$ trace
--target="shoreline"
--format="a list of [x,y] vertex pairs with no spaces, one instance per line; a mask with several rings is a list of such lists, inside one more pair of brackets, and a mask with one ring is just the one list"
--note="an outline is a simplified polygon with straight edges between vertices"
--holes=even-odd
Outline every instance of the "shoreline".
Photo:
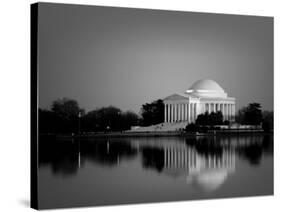
[[224,136],[245,135],[272,135],[275,133],[271,132],[266,132],[259,130],[252,131],[254,130],[250,131],[217,131],[205,133],[189,133],[177,131],[155,132],[117,132],[101,133],[78,135],[67,135],[59,134],[61,135],[50,134],[40,135],[39,138],[47,138],[66,139],[82,139],[103,138],[120,138],[141,137],[211,137]]

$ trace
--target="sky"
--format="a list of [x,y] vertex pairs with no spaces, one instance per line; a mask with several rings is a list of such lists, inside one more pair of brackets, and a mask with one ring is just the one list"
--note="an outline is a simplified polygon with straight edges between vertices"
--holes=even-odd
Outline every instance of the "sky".
[[213,79],[232,97],[236,97],[236,110],[252,102],[261,103],[263,110],[273,110],[273,17],[267,17],[231,15],[153,10],[59,4],[39,3],[38,30],[38,63],[39,85],[39,107],[49,109],[53,101],[65,97],[77,100],[80,106],[88,111],[101,107],[112,105],[124,111],[129,110],[139,113],[141,105],[176,93],[182,93],[186,90],[196,81],[200,79]]

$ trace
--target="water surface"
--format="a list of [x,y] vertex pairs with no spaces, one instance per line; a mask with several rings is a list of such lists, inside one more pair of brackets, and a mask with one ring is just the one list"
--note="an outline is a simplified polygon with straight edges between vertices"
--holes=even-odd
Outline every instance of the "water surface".
[[273,136],[252,135],[248,136],[236,136],[191,138],[175,137],[141,138],[124,138],[77,140],[39,140],[39,171],[38,176],[39,188],[39,208],[71,207],[116,204],[171,201],[244,196],[263,195],[273,194]]

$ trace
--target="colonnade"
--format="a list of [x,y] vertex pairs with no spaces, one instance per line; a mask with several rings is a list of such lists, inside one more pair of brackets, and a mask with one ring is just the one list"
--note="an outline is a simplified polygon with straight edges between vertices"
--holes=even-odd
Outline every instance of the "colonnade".
[[234,120],[235,112],[235,104],[233,103],[196,103],[198,102],[191,103],[193,102],[189,103],[176,102],[174,103],[165,103],[164,117],[164,121],[167,122],[181,122],[186,121],[190,123],[195,121],[198,115],[202,113],[204,113],[208,111],[209,113],[214,112],[221,111],[223,115],[224,120],[232,121]]
[[195,121],[196,117],[197,109],[197,103],[174,103],[170,104],[165,104],[165,122],[175,122],[186,121],[191,122]]
[[223,115],[223,119],[226,120],[230,121],[234,121],[235,115],[235,104],[233,103],[207,103],[203,104],[203,112],[207,112],[208,111],[209,113],[214,112],[221,111]]

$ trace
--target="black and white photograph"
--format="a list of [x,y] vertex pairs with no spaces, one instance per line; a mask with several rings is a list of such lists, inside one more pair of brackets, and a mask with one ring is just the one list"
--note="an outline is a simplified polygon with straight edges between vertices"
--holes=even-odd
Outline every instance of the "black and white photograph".
[[274,195],[274,135],[274,82],[273,43],[274,19],[270,16],[261,16],[162,10],[49,3],[36,3],[31,5],[31,182],[31,207],[37,209],[47,209],[182,201],[242,197]]

